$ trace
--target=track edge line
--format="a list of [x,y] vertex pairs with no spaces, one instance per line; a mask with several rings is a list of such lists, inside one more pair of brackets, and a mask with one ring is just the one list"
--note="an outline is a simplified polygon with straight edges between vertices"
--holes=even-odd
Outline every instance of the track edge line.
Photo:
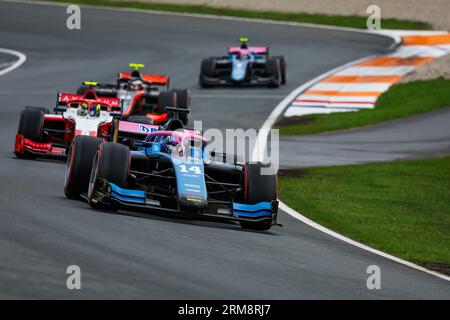
[[426,268],[413,263],[402,259],[371,247],[363,244],[336,232],[329,229],[317,223],[306,217],[297,211],[293,209],[280,200],[279,201],[279,208],[298,220],[313,228],[331,236],[337,239],[359,248],[387,259],[409,267],[419,271],[421,271],[450,282],[450,277],[440,273],[430,270]]
[[9,49],[1,48],[0,49],[0,53],[2,53],[12,55],[18,57],[18,60],[13,63],[8,67],[4,69],[0,70],[0,76],[12,71],[17,68],[21,66],[27,60],[27,56],[24,54],[18,51]]

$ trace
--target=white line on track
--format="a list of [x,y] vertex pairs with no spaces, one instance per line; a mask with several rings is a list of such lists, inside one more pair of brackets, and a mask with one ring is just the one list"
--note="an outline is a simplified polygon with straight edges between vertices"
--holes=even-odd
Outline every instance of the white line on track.
[[348,91],[355,92],[365,92],[372,91],[381,92],[385,91],[390,87],[390,83],[356,83],[352,82],[346,83],[326,83],[320,82],[316,84],[310,89],[314,90],[325,91],[339,91],[344,92]]
[[[89,6],[110,10],[156,14],[216,19],[253,22],[269,24],[287,25],[346,31],[361,33],[375,33],[389,37],[394,38],[393,48],[397,47],[402,41],[400,36],[396,34],[388,34],[381,32],[371,32],[367,30],[303,23],[275,21],[260,19],[253,19],[199,14],[163,12],[159,11],[122,8],[101,7],[97,6]],[[332,70],[319,76],[297,88],[278,104],[263,124],[252,156],[253,159],[258,158],[265,153],[266,144],[270,130],[273,125],[280,115],[292,101],[301,93],[312,85],[328,76],[353,64],[372,58],[374,56],[370,56],[347,64]],[[312,221],[281,202],[280,203],[280,208],[295,218],[312,227],[318,230],[357,247],[420,271],[422,271],[448,281],[450,281],[450,277],[434,272],[407,261],[398,258],[369,247],[345,237],[322,226]],[[31,3],[33,4],[66,6],[70,3],[61,3],[43,2],[20,0],[3,0],[6,2]]]
[[7,67],[4,69],[0,70],[0,76],[5,74],[21,66],[26,60],[27,59],[25,54],[22,53],[14,50],[2,48],[0,48],[0,53],[9,54],[18,57],[18,60],[12,63]]
[[280,201],[279,208],[293,217],[314,228],[335,238],[362,249],[396,262],[440,278],[445,280],[450,281],[450,277],[427,269],[415,264],[401,259],[365,245],[344,236],[329,229],[328,229],[304,216],[288,206],[284,203]]

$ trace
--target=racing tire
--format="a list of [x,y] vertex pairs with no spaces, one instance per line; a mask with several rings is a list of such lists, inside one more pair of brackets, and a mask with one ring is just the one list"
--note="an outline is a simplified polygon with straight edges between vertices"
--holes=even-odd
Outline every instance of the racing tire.
[[40,110],[44,112],[44,114],[50,114],[50,110],[48,108],[35,106],[26,106],[25,109],[33,109]]
[[96,93],[98,97],[108,97],[117,98],[117,89],[115,85],[107,84],[105,85],[100,85],[94,88],[94,90]]
[[214,58],[206,58],[208,59],[203,59],[201,65],[200,76],[199,83],[200,81],[200,86],[204,88],[210,87],[210,85],[202,78],[207,77],[214,77],[215,75],[215,65],[216,63]]
[[159,96],[157,105],[155,107],[154,111],[159,114],[165,113],[166,107],[175,107],[176,105],[176,93],[173,91],[162,91]]
[[88,88],[88,86],[82,85],[80,86],[79,86],[76,92],[77,95],[83,95],[84,93]]
[[91,88],[90,86],[82,85],[80,86],[79,86],[76,92],[77,95],[83,95],[87,90]]
[[[20,116],[17,134],[21,135],[25,138],[35,142],[41,142],[43,137],[44,121],[45,117],[44,113],[41,109],[35,108],[26,108],[21,112]],[[35,155],[29,153],[25,153],[15,152],[16,156],[20,158],[35,158]]]
[[214,77],[215,73],[215,65],[216,63],[214,58],[208,58],[202,60],[201,69],[201,75],[203,75],[207,77]]
[[284,56],[277,56],[273,58],[277,59],[279,61],[280,69],[281,84],[285,85],[287,81],[286,66],[287,68],[286,60]]
[[121,188],[126,188],[129,173],[130,163],[130,152],[129,148],[121,144],[109,142],[104,142],[98,146],[97,154],[95,154],[91,171],[89,178],[88,203],[92,208],[115,211],[119,208],[119,204],[115,203],[106,204],[95,202],[94,197],[96,191],[96,187],[98,179],[104,179],[116,185]]
[[36,142],[42,141],[44,122],[45,115],[43,111],[39,109],[35,108],[27,108],[21,112],[20,117],[18,130],[18,134],[22,135],[26,138]]
[[280,86],[280,64],[278,59],[270,58],[266,61],[265,68],[265,73],[266,77],[271,78],[273,78],[273,81],[269,84],[269,88],[270,87],[276,88]]
[[137,123],[152,125],[153,124],[153,120],[152,119],[145,116],[131,115],[125,121]]
[[68,156],[64,186],[64,192],[67,198],[72,199],[78,198],[82,192],[88,191],[89,180],[93,159],[97,151],[98,146],[103,142],[103,139],[89,136],[76,136],[71,145]]
[[[244,202],[247,204],[254,204],[262,202],[270,202],[277,199],[277,178],[276,174],[270,175],[261,175],[261,169],[265,167],[260,162],[252,164],[246,164],[244,168],[244,179],[245,183],[244,188]],[[240,221],[241,227],[245,229],[262,231],[271,229],[272,224],[267,221],[258,222],[246,221]]]
[[[174,89],[171,91],[175,92],[176,96],[176,106],[181,109],[188,109],[189,111],[190,105],[190,94],[188,89]],[[184,123],[182,124],[187,125],[189,121],[189,113],[179,113],[179,119]]]

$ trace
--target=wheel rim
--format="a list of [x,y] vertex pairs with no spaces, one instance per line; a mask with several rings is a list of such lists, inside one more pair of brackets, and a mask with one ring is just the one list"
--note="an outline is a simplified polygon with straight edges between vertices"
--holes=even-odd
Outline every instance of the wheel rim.
[[68,160],[65,173],[64,185],[67,189],[68,181],[69,183],[69,178],[72,173],[73,167],[72,169],[73,158],[72,160],[73,152],[73,146],[71,146],[69,151]]
[[99,157],[98,152],[97,152],[94,158],[92,168],[90,173],[88,191],[88,197],[89,201],[92,201],[95,191],[95,185],[97,176],[98,168],[98,159]]

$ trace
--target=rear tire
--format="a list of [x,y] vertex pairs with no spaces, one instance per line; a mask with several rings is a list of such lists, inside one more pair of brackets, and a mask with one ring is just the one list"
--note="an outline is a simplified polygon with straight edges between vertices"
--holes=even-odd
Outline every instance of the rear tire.
[[[272,175],[261,175],[261,170],[264,166],[260,163],[256,163],[254,164],[246,164],[244,168],[245,179],[244,202],[247,204],[254,204],[262,202],[270,202],[277,199],[277,178],[276,174]],[[240,221],[241,228],[252,230],[269,230],[271,227],[271,223],[267,221],[260,222]]]
[[76,136],[70,148],[67,163],[64,187],[64,192],[67,198],[74,199],[79,197],[81,192],[86,192],[88,189],[89,181],[89,177],[92,165],[92,161],[97,151],[97,146],[104,141],[100,138],[85,136]]
[[82,85],[78,87],[76,94],[79,95],[83,95],[89,88],[90,90],[90,86]]
[[125,121],[137,123],[146,124],[152,125],[153,124],[153,120],[152,119],[145,116],[143,116],[131,115],[133,116],[129,116]]
[[155,111],[157,114],[161,114],[165,112],[167,106],[168,107],[175,107],[176,105],[176,93],[172,91],[167,91],[169,92],[162,91],[159,96],[157,105],[155,107]]
[[[173,89],[172,91],[176,93],[176,106],[181,109],[186,109],[188,110],[190,106],[190,97],[189,90],[185,89]],[[189,120],[189,113],[181,113],[179,115],[179,119],[184,123],[182,124],[187,125]]]
[[125,188],[126,186],[129,173],[130,161],[130,152],[129,148],[123,145],[109,142],[104,142],[98,146],[98,150],[94,158],[89,180],[89,185],[88,202],[91,207],[99,209],[113,210],[117,210],[119,206],[116,204],[111,203],[110,205],[101,204],[97,202],[93,201],[96,190],[96,186],[98,179],[104,179],[116,185],[121,188]]

